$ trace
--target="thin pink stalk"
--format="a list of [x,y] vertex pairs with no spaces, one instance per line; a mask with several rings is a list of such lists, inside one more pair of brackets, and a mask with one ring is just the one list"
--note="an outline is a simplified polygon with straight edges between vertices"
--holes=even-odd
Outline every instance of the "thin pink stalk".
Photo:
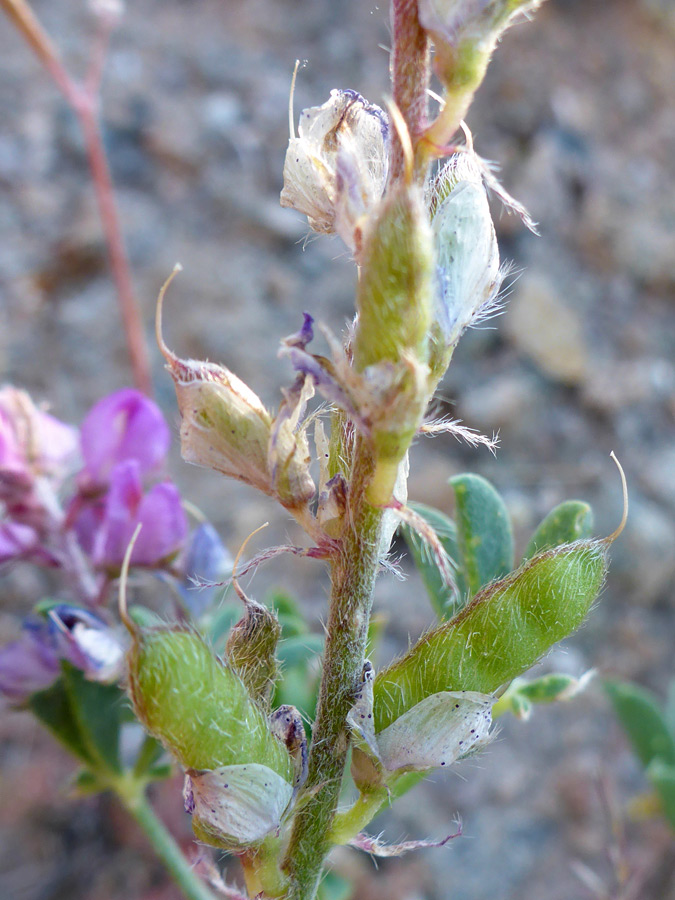
[[83,131],[88,161],[100,214],[109,261],[118,299],[135,385],[147,395],[152,395],[152,388],[149,359],[140,310],[133,286],[128,258],[122,234],[109,167],[103,143],[98,113],[99,88],[112,20],[107,16],[101,21],[87,78],[83,84],[71,77],[60,58],[57,50],[25,0],[0,0],[0,5],[33,50],[77,116]]

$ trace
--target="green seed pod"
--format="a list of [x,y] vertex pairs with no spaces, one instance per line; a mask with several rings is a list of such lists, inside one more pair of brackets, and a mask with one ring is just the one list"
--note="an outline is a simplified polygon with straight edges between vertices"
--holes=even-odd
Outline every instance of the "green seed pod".
[[374,683],[374,701],[375,732],[379,732],[428,696],[445,691],[472,691],[489,694],[529,668],[555,643],[563,639],[581,624],[602,587],[606,569],[606,541],[583,541],[540,554],[506,577],[487,586],[454,618],[428,633],[404,656],[379,674]]
[[159,740],[189,770],[211,770],[240,763],[257,763],[267,767],[292,784],[293,763],[285,747],[272,735],[264,712],[252,701],[243,680],[216,656],[198,634],[185,629],[166,627],[136,633],[128,658],[128,689],[137,716],[148,731]]
[[233,626],[226,644],[226,652],[228,663],[236,670],[251,696],[256,701],[265,709],[269,711],[272,691],[279,674],[276,650],[281,633],[281,627],[276,614],[263,605],[245,598],[245,613],[242,619]]

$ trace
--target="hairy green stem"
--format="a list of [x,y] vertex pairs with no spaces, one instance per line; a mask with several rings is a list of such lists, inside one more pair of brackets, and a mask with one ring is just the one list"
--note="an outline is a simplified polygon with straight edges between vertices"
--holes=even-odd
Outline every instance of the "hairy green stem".
[[194,871],[174,839],[152,809],[144,793],[136,791],[127,795],[126,791],[116,790],[117,795],[124,806],[137,822],[151,843],[155,851],[169,871],[172,877],[188,900],[216,900],[215,896]]
[[332,587],[323,672],[313,736],[306,787],[306,803],[297,813],[284,866],[291,878],[289,897],[293,900],[312,900],[316,893],[324,859],[330,848],[329,833],[337,805],[340,787],[345,768],[349,739],[346,717],[353,703],[362,675],[373,589],[379,562],[379,541],[383,511],[365,503],[365,490],[372,471],[371,451],[366,442],[360,439],[356,446],[350,494],[352,519],[346,530],[341,549],[332,564]]

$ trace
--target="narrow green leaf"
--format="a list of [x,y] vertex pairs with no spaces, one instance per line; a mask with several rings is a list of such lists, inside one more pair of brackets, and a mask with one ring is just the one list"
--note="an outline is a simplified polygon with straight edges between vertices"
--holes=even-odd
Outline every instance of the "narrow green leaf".
[[604,684],[618,718],[633,746],[635,753],[646,768],[656,759],[667,765],[675,765],[675,741],[665,722],[664,715],[652,693],[634,684],[611,681]]
[[350,882],[333,871],[328,871],[323,877],[317,893],[317,900],[349,900],[353,895],[354,888]]
[[665,816],[672,828],[675,829],[675,766],[664,763],[662,760],[657,758],[653,760],[647,769],[647,775],[650,781],[657,793]]
[[168,778],[173,774],[174,770],[171,764],[167,763],[154,766],[145,771],[145,777],[151,781],[163,780]]
[[70,700],[70,704],[84,742],[92,758],[96,762],[95,769],[102,767],[117,772],[122,771],[119,755],[119,740],[122,708],[127,704],[126,698],[117,685],[107,685],[87,680],[81,671],[64,662],[63,667],[64,686]]
[[[456,575],[458,594],[444,582],[441,573],[426,545],[415,531],[409,525],[401,524],[400,529],[427,590],[433,608],[440,620],[452,617],[462,606],[468,595],[468,588],[463,573],[458,568]],[[457,540],[457,530],[454,522],[442,512],[432,507],[418,503],[409,503],[410,507],[433,528],[446,552],[452,561],[457,563],[459,556]]]
[[671,733],[675,736],[675,679],[671,679],[668,686],[666,700],[664,715],[666,723]]
[[474,596],[482,587],[497,579],[504,577],[512,570],[514,563],[513,536],[507,509],[501,497],[487,480],[475,474],[463,474],[449,480],[455,494],[457,537],[460,557],[458,561],[466,579],[470,595]]
[[277,612],[282,629],[282,639],[289,638],[299,635],[305,635],[310,631],[298,603],[292,596],[278,589],[266,598],[266,604]]
[[540,552],[560,545],[591,537],[593,528],[593,514],[590,505],[582,501],[576,500],[569,500],[558,505],[544,518],[535,531],[527,546],[523,559],[524,562]]
[[280,642],[278,650],[278,657],[285,674],[289,670],[299,665],[305,665],[314,657],[322,652],[324,641],[323,636],[316,634],[304,634],[289,638]]
[[165,753],[165,751],[161,744],[154,738],[146,734],[135,762],[133,770],[135,776],[143,776],[148,774],[152,769],[156,767],[158,762]]
[[87,769],[82,769],[77,774],[73,782],[73,786],[78,794],[82,796],[95,794],[107,790],[109,785],[101,780],[95,773]]
[[70,697],[66,689],[64,680],[61,676],[53,685],[48,688],[32,695],[29,701],[30,708],[37,718],[67,750],[79,759],[89,765],[93,765],[95,760],[82,735],[78,720],[72,707]]

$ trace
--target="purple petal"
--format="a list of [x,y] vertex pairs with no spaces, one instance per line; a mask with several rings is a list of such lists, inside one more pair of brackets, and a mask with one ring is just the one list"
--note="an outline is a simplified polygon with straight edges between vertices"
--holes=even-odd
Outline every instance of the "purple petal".
[[123,389],[106,397],[94,406],[83,423],[81,433],[81,444],[85,465],[83,474],[85,483],[102,486],[108,483],[116,466],[125,461],[134,460],[138,465],[140,473],[144,475],[161,468],[165,460],[170,441],[170,431],[158,406],[138,391],[131,389]]
[[222,591],[222,587],[212,584],[216,582],[222,582],[232,571],[233,560],[223,544],[216,530],[210,523],[206,522],[196,528],[191,538],[183,569],[184,573],[182,581],[178,586],[182,599],[192,615],[198,618]]
[[4,694],[12,703],[21,704],[27,701],[31,694],[49,687],[58,676],[60,669],[57,649],[46,623],[26,623],[22,637],[0,649],[0,693]]
[[284,339],[283,342],[286,346],[293,347],[297,347],[303,350],[306,349],[307,344],[313,340],[313,316],[307,312],[303,312],[303,324],[300,330],[296,333]]
[[142,498],[142,488],[139,463],[133,459],[121,463],[113,469],[99,530],[93,537],[93,558],[98,565],[120,565],[134,531],[138,508]]
[[12,522],[2,522],[0,526],[0,564],[11,560],[20,558],[30,554],[33,549],[37,546],[38,540],[37,532],[30,526]]
[[59,655],[81,670],[90,681],[111,682],[116,680],[121,676],[123,668],[124,648],[115,631],[101,618],[85,609],[65,604],[61,604],[49,609],[49,622],[59,650]]
[[129,543],[138,524],[142,525],[131,558],[132,565],[153,566],[177,551],[184,542],[187,535],[187,523],[179,492],[171,482],[163,482],[155,486],[143,496],[139,463],[129,460],[118,465],[113,472],[100,531],[95,540],[94,559],[100,566],[115,567],[121,565]]
[[54,477],[62,477],[74,468],[79,455],[80,436],[77,429],[66,424],[46,413],[42,413],[39,419],[40,447],[41,453],[39,464],[43,472]]
[[138,521],[143,525],[132,554],[132,563],[138,565],[154,565],[178,551],[186,540],[188,531],[187,522],[178,488],[170,482],[164,482],[155,486],[146,494],[141,503],[138,514]]

